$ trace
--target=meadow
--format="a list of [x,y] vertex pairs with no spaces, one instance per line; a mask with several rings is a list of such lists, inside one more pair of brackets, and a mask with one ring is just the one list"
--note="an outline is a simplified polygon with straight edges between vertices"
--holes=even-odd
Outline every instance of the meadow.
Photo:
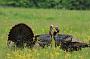
[[32,50],[28,48],[20,49],[18,49],[8,48],[7,45],[8,34],[11,28],[16,24],[20,23],[24,23],[28,25],[30,27],[31,27],[35,35],[38,34],[48,33],[49,28],[50,24],[58,25],[60,28],[60,33],[70,34],[74,36],[76,38],[80,39],[82,41],[89,43],[90,37],[90,11],[88,10],[84,11],[80,10],[75,11],[77,10],[67,10],[51,9],[36,9],[32,8],[34,9],[26,8],[2,8],[1,6],[0,11],[0,59],[90,59],[90,48],[83,48],[81,51],[67,52],[64,51],[58,47],[56,48],[54,47],[54,41],[53,39],[52,44],[53,46],[51,47],[47,47],[43,49],[43,48],[38,47],[34,47]]

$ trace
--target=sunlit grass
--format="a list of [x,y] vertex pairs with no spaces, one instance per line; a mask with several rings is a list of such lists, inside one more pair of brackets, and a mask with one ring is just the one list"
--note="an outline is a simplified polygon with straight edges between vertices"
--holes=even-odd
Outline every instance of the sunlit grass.
[[86,48],[88,49],[83,49],[82,51],[74,52],[67,52],[63,51],[59,48],[52,48],[48,49],[50,48],[46,48],[44,49],[31,49],[33,50],[27,49],[19,50],[9,51],[9,53],[7,53],[7,59],[73,59],[71,58],[76,59],[89,59],[89,57],[90,51],[85,51],[90,49]]

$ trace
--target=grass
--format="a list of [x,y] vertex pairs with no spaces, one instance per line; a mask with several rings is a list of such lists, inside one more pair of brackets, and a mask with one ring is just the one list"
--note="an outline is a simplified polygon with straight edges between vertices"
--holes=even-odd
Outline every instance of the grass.
[[[0,59],[88,59],[90,58],[89,54],[90,56],[90,48],[86,48],[76,52],[76,51],[71,53],[69,52],[67,53],[58,48],[54,48],[54,45],[52,48],[50,47],[46,47],[45,49],[39,48],[34,48],[31,50],[27,48],[21,49],[23,50],[19,49],[14,49],[14,50],[7,47],[7,43],[8,35],[9,32],[13,25],[14,26],[16,24],[20,23],[24,23],[31,27],[35,35],[36,34],[48,33],[50,23],[51,24],[58,25],[60,28],[60,33],[70,34],[74,36],[74,37],[79,39],[88,43],[88,42],[90,39],[90,13],[89,9],[88,11],[78,11],[74,10],[72,11],[68,10],[64,10],[50,9],[37,9],[21,8],[0,8]],[[54,44],[54,42],[52,43]]]

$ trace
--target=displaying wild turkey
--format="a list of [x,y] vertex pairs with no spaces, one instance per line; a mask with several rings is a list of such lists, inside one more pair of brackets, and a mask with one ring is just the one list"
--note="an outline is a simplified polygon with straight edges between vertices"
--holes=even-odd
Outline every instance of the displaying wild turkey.
[[68,42],[72,41],[73,36],[72,35],[64,34],[59,34],[59,30],[58,26],[56,26],[54,32],[53,33],[53,37],[55,41],[55,47],[58,46],[60,46],[61,42]]
[[24,47],[24,43],[25,43],[27,47],[33,47],[34,43],[35,45],[35,40],[33,39],[34,35],[32,29],[25,24],[24,23],[20,23],[18,24],[13,27],[12,28],[9,33],[8,38],[8,45],[12,44],[11,43],[11,42],[15,42],[13,43],[17,46],[15,47]]
[[36,35],[39,45],[44,48],[46,46],[50,46],[51,44],[53,31],[53,25],[51,25],[50,28],[49,33],[47,34]]

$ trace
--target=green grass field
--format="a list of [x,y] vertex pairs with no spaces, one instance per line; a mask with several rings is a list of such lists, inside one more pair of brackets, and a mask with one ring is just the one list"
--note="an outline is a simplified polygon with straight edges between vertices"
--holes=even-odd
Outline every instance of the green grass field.
[[47,47],[44,49],[36,47],[31,50],[27,48],[21,49],[23,50],[17,49],[12,49],[7,47],[7,43],[8,35],[9,32],[13,25],[14,26],[16,24],[20,23],[24,23],[31,27],[35,35],[36,34],[48,33],[49,28],[50,24],[58,25],[60,28],[60,33],[70,34],[74,36],[74,37],[79,39],[88,43],[88,42],[90,39],[90,13],[89,9],[88,11],[77,11],[73,10],[73,11],[68,10],[64,10],[50,9],[32,9],[26,8],[28,9],[22,8],[0,8],[0,59],[90,59],[90,48],[86,48],[81,50],[82,51],[77,51],[70,53],[69,51],[68,53],[63,51],[62,49],[56,48],[54,46],[54,40],[52,43],[53,47]]

